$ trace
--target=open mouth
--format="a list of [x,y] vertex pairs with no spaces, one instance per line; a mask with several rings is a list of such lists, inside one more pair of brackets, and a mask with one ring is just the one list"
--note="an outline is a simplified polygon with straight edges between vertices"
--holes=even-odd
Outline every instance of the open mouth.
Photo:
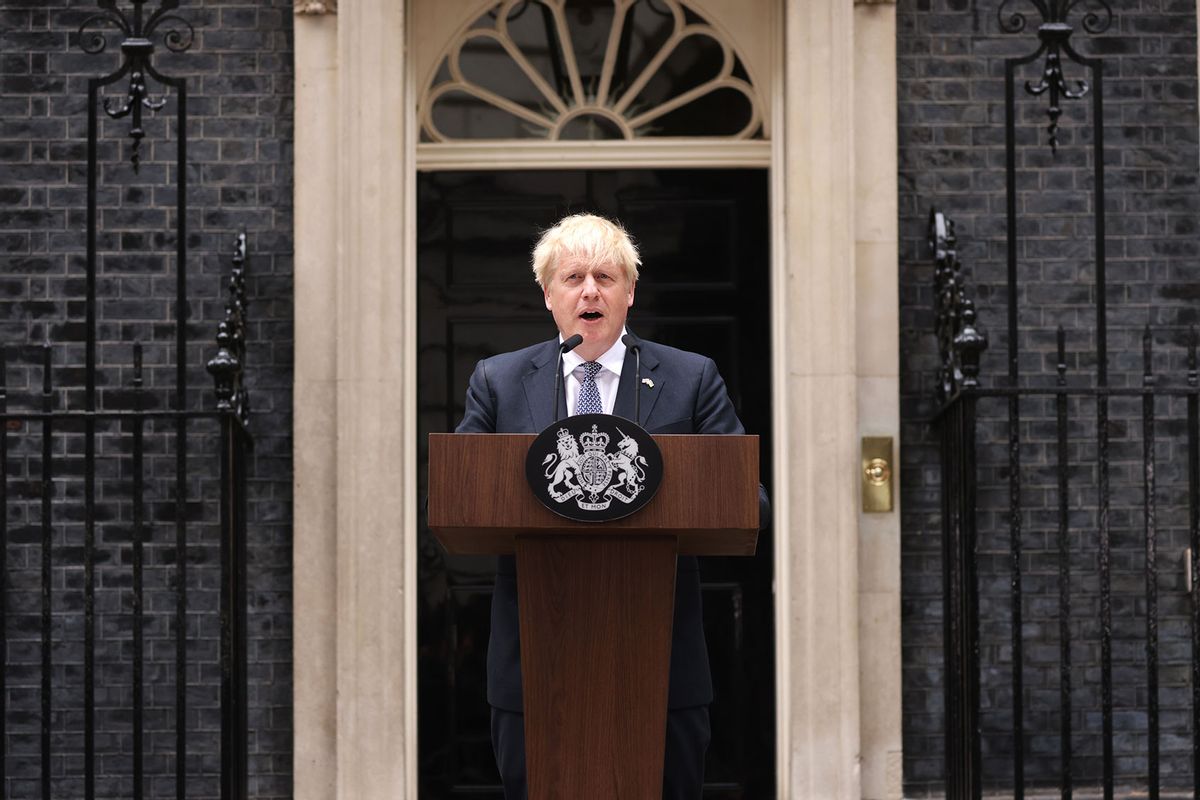
[[603,317],[603,313],[596,311],[590,311],[580,314],[581,318],[588,321],[593,321],[599,319]]

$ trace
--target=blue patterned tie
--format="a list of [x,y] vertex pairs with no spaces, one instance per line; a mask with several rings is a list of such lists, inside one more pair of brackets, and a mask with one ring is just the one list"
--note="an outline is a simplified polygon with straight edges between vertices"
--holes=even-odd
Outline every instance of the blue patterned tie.
[[600,362],[585,362],[581,365],[584,370],[584,374],[578,394],[576,405],[576,414],[598,414],[603,413],[603,407],[595,377],[602,367]]

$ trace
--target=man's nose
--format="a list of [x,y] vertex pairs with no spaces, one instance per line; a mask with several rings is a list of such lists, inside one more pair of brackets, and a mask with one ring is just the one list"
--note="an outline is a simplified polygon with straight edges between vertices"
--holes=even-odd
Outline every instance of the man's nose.
[[590,297],[598,296],[598,284],[590,274],[584,278],[582,290],[584,295]]

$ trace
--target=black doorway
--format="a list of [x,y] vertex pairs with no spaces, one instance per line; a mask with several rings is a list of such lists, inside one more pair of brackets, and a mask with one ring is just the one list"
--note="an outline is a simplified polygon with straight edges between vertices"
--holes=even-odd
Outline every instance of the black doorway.
[[[426,493],[426,435],[453,429],[461,417],[467,380],[478,359],[552,338],[556,331],[529,268],[529,253],[538,235],[567,213],[590,211],[619,219],[638,243],[644,265],[627,325],[639,336],[708,355],[716,361],[747,431],[762,436],[761,467],[764,484],[772,491],[768,185],[766,170],[561,170],[419,173],[418,178],[418,400],[420,497]],[[494,559],[447,557],[421,522],[419,570],[419,737],[421,798],[501,797],[490,744],[484,673]],[[705,798],[769,798],[775,795],[774,625],[772,591],[773,532],[765,531],[755,558],[702,558],[705,624],[716,694],[712,710],[713,741],[708,754]]]

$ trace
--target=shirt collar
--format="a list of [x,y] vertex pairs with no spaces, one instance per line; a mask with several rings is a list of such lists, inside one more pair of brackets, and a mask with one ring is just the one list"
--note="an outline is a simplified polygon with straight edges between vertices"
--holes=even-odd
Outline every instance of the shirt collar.
[[[610,348],[596,360],[606,369],[620,377],[627,348],[623,342],[623,338],[627,331],[624,327],[621,334]],[[569,375],[583,363],[584,359],[573,350],[563,355],[563,375]],[[559,340],[560,344],[564,340],[560,333]]]

